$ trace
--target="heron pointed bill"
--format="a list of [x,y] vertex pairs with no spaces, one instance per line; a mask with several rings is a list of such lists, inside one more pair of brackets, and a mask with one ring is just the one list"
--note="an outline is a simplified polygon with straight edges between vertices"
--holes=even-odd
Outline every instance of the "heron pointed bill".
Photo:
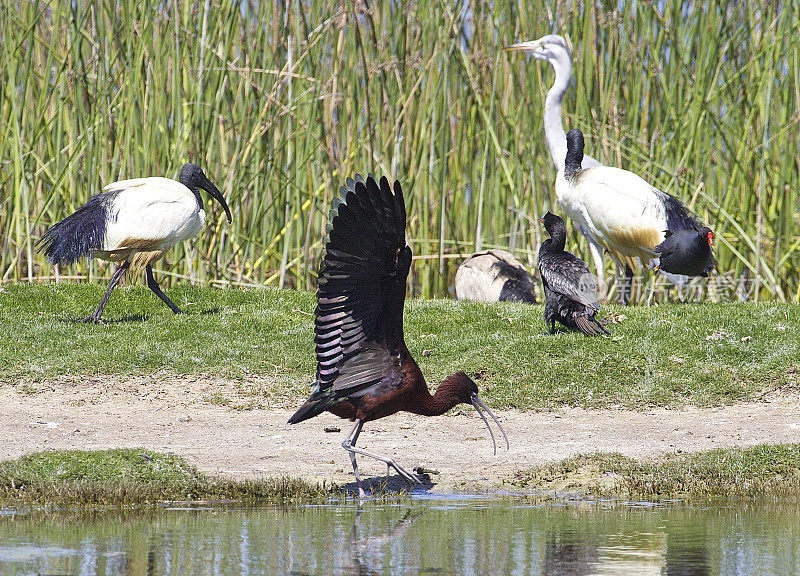
[[222,206],[226,214],[228,224],[232,223],[232,216],[228,205],[223,195],[210,180],[206,177],[203,182],[198,186],[208,192],[208,194],[218,201]]
[[537,50],[542,43],[538,40],[528,41],[513,44],[505,47],[504,50],[507,51],[523,51],[528,52]]
[[507,436],[502,426],[496,417],[480,398],[477,393],[473,393],[470,399],[473,406],[483,420],[488,430],[489,430],[493,445],[493,454],[496,454],[496,441],[492,430],[487,419],[481,410],[485,410],[492,419],[497,425],[504,437],[507,449],[509,448],[509,444]]

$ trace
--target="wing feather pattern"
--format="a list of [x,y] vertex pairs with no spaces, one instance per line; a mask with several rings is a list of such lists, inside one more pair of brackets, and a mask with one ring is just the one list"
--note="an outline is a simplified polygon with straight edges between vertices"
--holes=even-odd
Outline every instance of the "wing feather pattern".
[[560,254],[540,254],[540,272],[544,281],[549,289],[589,308],[594,311],[600,310],[596,277],[591,274],[585,263],[570,253],[565,252]]
[[411,251],[405,240],[406,214],[402,191],[398,181],[391,188],[385,176],[378,182],[371,174],[365,179],[360,175],[347,179],[338,197],[331,204],[328,237],[319,277],[315,326],[315,340],[317,359],[317,377],[311,397],[288,421],[294,423],[310,418],[346,399],[356,403],[359,398],[371,392],[396,387],[402,383],[401,356],[405,350],[402,321],[407,278],[411,263]]

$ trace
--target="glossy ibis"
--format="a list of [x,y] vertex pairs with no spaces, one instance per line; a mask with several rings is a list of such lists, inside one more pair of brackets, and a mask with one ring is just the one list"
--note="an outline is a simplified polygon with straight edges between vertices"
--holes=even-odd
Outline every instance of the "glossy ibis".
[[665,240],[654,248],[658,261],[656,268],[667,272],[689,276],[701,276],[706,277],[714,267],[715,263],[712,250],[714,246],[713,233],[709,227],[703,227],[698,231],[686,229],[673,232],[667,231]]
[[412,253],[405,240],[406,214],[400,183],[396,181],[392,188],[385,177],[378,183],[371,174],[366,180],[358,174],[355,179],[348,179],[331,206],[329,232],[318,280],[317,305],[315,313],[315,336],[317,372],[311,396],[288,421],[293,425],[327,411],[355,422],[342,443],[343,448],[349,452],[360,496],[364,493],[356,461],[357,454],[380,460],[411,482],[418,482],[417,478],[390,458],[358,448],[356,444],[364,423],[404,411],[428,416],[441,415],[459,403],[472,404],[488,428],[494,445],[494,436],[482,409],[486,411],[507,437],[498,420],[479,398],[477,386],[464,372],[457,372],[445,378],[432,396],[417,364],[409,352],[403,337],[403,312],[407,278],[412,262]]
[[536,303],[533,284],[533,279],[521,262],[510,253],[499,249],[492,249],[475,253],[468,257],[458,268],[455,278],[455,289],[457,298],[463,300],[472,300],[482,302],[513,301],[531,303]]
[[189,162],[182,167],[178,181],[161,177],[131,179],[111,183],[104,187],[102,192],[92,197],[76,211],[48,229],[38,243],[38,247],[53,264],[69,265],[85,256],[122,263],[113,275],[97,310],[83,321],[98,323],[112,291],[127,270],[135,271],[144,267],[148,287],[176,313],[182,312],[160,288],[153,276],[152,263],[163,257],[168,250],[178,243],[194,237],[204,225],[206,217],[199,189],[204,189],[223,206],[229,223],[231,219],[230,210],[222,194],[197,165]]
[[542,243],[539,253],[539,268],[545,295],[545,306],[544,317],[552,335],[556,332],[555,325],[556,321],[569,328],[577,330],[588,336],[611,334],[595,317],[600,308],[598,299],[596,278],[592,275],[584,262],[569,252],[565,251],[566,229],[563,219],[548,212],[540,219],[551,237]]

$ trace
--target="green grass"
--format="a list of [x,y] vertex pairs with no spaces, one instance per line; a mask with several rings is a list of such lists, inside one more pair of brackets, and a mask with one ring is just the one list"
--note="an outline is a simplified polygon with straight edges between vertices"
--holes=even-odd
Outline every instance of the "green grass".
[[230,499],[243,502],[268,500],[284,502],[299,500],[321,499],[339,493],[335,487],[310,484],[301,480],[286,477],[239,481],[203,474],[181,458],[144,449],[116,449],[100,451],[47,451],[25,456],[18,459],[0,462],[0,506],[43,505],[91,506],[133,504],[140,505],[158,505],[164,501],[185,500],[211,500]]
[[[99,451],[45,451],[0,463],[0,506],[66,506],[72,508],[131,505],[156,506],[166,501],[231,500],[244,503],[270,501],[281,503],[318,500],[345,495],[335,486],[313,484],[287,477],[240,481],[203,474],[179,457],[141,449],[118,449]],[[724,449],[636,460],[614,453],[583,455],[517,473],[508,483],[514,487],[536,492],[578,493],[595,496],[654,500],[675,499],[695,500],[725,498],[767,499],[785,502],[800,501],[800,443]]]
[[638,461],[613,452],[584,455],[518,473],[511,483],[515,486],[538,490],[576,492],[598,496],[617,496],[650,499],[757,498],[800,501],[800,444],[760,445],[748,448],[717,449],[705,452],[667,455]]
[[[218,206],[208,206],[209,223],[196,242],[178,245],[162,263],[172,278],[311,288],[314,282],[331,199],[344,177],[360,170],[402,179],[407,195],[409,234],[416,254],[427,256],[414,271],[413,291],[426,297],[447,294],[459,259],[448,257],[483,247],[510,247],[527,263],[533,263],[543,232],[531,221],[554,206],[554,173],[544,143],[542,106],[554,74],[547,64],[501,50],[507,45],[557,31],[573,41],[573,81],[564,103],[566,128],[579,127],[587,134],[587,152],[604,162],[630,169],[689,204],[717,233],[719,267],[732,282],[747,274],[750,298],[800,300],[800,172],[797,158],[800,12],[794,3],[709,1],[649,2],[478,1],[342,3],[335,0],[188,3],[86,0],[79,2],[30,1],[0,5],[0,280],[69,274],[95,277],[106,272],[96,261],[58,272],[36,253],[34,243],[48,226],[67,215],[112,180],[151,175],[175,177],[184,161],[197,161],[228,198],[235,221],[225,226]],[[573,233],[569,248],[576,251],[583,242]]]
[[[406,341],[432,387],[449,373],[462,369],[477,379],[481,392],[494,407],[539,410],[562,406],[645,408],[651,406],[716,405],[754,398],[767,391],[784,386],[797,386],[800,367],[800,306],[789,304],[681,304],[647,307],[607,307],[604,313],[627,316],[621,323],[611,325],[612,338],[587,338],[573,332],[546,336],[541,306],[502,303],[491,305],[457,301],[412,299],[407,302],[405,317]],[[253,394],[253,406],[265,400],[293,403],[306,396],[314,375],[313,322],[314,295],[308,292],[271,289],[216,289],[182,286],[169,289],[169,294],[188,314],[176,316],[142,285],[115,290],[104,316],[108,325],[81,324],[76,320],[92,312],[103,292],[101,285],[10,285],[0,294],[0,324],[5,332],[0,341],[0,383],[15,385],[20,393],[36,393],[37,383],[65,375],[119,376],[204,374],[232,379]],[[213,398],[214,403],[225,404],[228,398]],[[264,384],[247,388],[252,381]]]

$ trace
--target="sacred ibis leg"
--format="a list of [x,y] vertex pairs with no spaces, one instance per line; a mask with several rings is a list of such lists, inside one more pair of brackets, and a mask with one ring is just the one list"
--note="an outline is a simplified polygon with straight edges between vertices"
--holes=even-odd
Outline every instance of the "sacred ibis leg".
[[106,291],[96,311],[89,316],[81,320],[83,322],[99,324],[102,324],[101,315],[114,288],[128,269],[130,265],[130,261],[125,261],[116,271],[113,275]]
[[351,460],[356,477],[360,496],[364,494],[356,463],[355,455],[358,454],[372,458],[383,462],[396,470],[398,474],[411,484],[422,482],[414,475],[402,468],[394,459],[364,450],[356,447],[355,445],[364,423],[360,419],[356,419],[356,422],[351,431],[342,443],[342,447],[350,453]]
[[171,301],[167,295],[161,290],[154,278],[151,265],[146,265],[145,270],[146,278],[148,286],[163,302],[165,302],[174,313],[179,314],[183,313],[181,309]]

